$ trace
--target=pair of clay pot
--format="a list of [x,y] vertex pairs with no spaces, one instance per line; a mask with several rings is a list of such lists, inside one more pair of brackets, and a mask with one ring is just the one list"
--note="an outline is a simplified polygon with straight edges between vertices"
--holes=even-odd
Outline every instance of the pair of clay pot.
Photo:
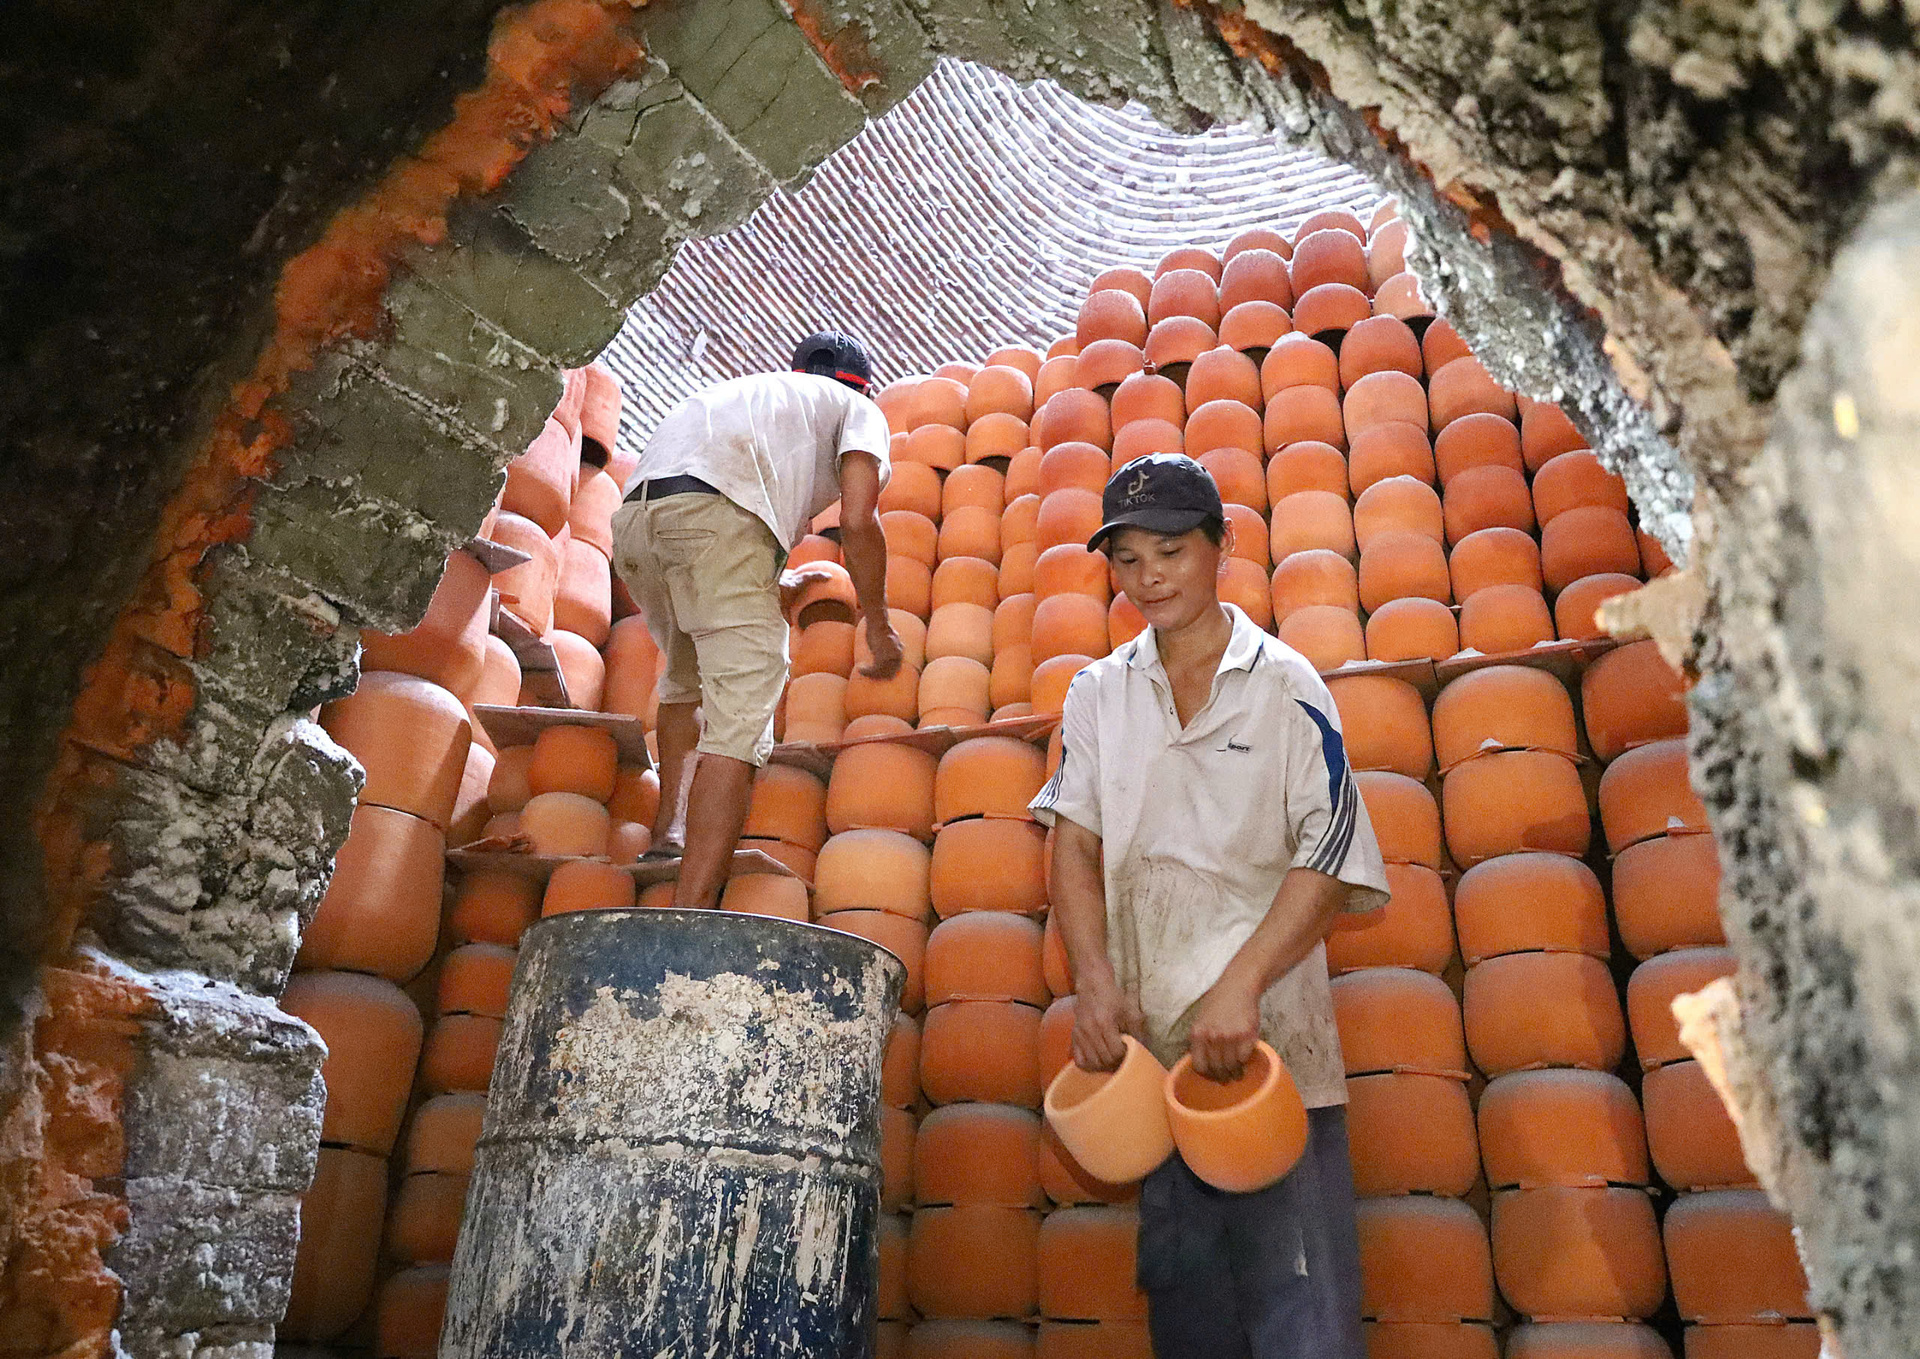
[[1048,1123],[1078,1163],[1090,1174],[1111,1184],[1136,1182],[1161,1164],[1176,1147],[1193,1172],[1217,1189],[1245,1193],[1265,1188],[1287,1175],[1304,1151],[1308,1129],[1305,1109],[1292,1078],[1273,1049],[1262,1040],[1240,1078],[1227,1082],[1210,1081],[1193,1068],[1191,1056],[1183,1056],[1170,1073],[1135,1039],[1127,1035],[1122,1064],[1112,1072],[1089,1072],[1069,1063],[1052,1079],[1043,1102]]

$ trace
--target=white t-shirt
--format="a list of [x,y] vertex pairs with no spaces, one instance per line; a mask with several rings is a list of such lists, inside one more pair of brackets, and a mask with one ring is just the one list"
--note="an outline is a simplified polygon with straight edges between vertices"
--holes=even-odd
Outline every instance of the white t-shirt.
[[[1346,909],[1363,912],[1385,904],[1387,891],[1382,855],[1346,759],[1337,710],[1325,685],[1306,659],[1226,604],[1233,629],[1206,703],[1183,731],[1152,628],[1075,676],[1064,704],[1062,765],[1030,806],[1048,826],[1061,816],[1102,837],[1109,955],[1123,989],[1137,997],[1146,1016],[1148,1047],[1169,1064],[1184,1050],[1188,1014],[1263,920],[1290,868],[1309,867],[1351,885]],[[1322,944],[1266,993],[1261,1003],[1262,1034],[1286,1062],[1308,1108],[1345,1103],[1344,1072]]]
[[785,549],[805,534],[810,521],[840,498],[839,461],[846,452],[867,452],[879,461],[883,485],[890,473],[888,423],[877,404],[835,379],[811,374],[780,372],[751,375],[717,383],[676,406],[659,423],[622,491],[629,494],[640,481],[693,474],[765,522]]

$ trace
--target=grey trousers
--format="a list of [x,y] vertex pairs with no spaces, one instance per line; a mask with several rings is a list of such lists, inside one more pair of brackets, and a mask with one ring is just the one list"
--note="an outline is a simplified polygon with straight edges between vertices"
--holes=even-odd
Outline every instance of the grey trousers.
[[1360,1316],[1360,1268],[1344,1107],[1309,1110],[1309,1141],[1299,1162],[1286,1178],[1265,1190],[1247,1194],[1226,1193],[1203,1183],[1176,1154],[1144,1180],[1139,1201],[1138,1281],[1148,1297],[1150,1332],[1156,1359],[1365,1359]]

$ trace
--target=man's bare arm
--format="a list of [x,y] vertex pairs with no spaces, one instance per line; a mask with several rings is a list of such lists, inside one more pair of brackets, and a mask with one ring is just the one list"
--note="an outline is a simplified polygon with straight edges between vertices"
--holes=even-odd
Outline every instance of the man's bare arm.
[[881,490],[880,463],[874,454],[849,450],[840,460],[842,555],[857,596],[871,659],[861,672],[872,678],[885,679],[897,674],[903,655],[901,644],[890,623],[886,602],[887,548],[878,513],[878,498]]

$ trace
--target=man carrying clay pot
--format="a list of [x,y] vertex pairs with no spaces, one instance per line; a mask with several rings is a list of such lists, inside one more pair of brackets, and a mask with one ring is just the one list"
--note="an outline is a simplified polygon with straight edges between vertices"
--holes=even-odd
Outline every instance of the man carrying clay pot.
[[1130,1033],[1170,1068],[1185,1054],[1204,1078],[1235,1080],[1263,1037],[1282,1058],[1308,1110],[1308,1146],[1281,1181],[1255,1193],[1226,1193],[1202,1182],[1176,1152],[1142,1183],[1138,1264],[1157,1359],[1362,1359],[1358,1252],[1344,1112],[1345,1082],[1323,942],[1341,914],[1378,909],[1388,898],[1381,853],[1348,766],[1333,698],[1308,661],[1218,598],[1218,577],[1233,543],[1216,484],[1195,460],[1158,453],[1122,467],[1104,488],[1102,525],[1088,548],[1107,552],[1120,587],[1150,625],[1138,637],[1079,672],[1064,702],[1062,764],[1031,807],[1056,832],[1050,896],[1076,984],[1073,1060],[1087,1071],[1116,1068]]
[[[871,359],[857,339],[825,331],[800,342],[788,372],[758,374],[717,383],[677,406],[659,423],[623,488],[624,502],[613,517],[614,564],[665,658],[657,726],[662,800],[653,833],[656,857],[681,857],[674,907],[715,908],[746,818],[754,776],[772,751],[772,718],[788,676],[787,627],[782,608],[807,583],[809,568],[783,572],[786,555],[817,515],[840,500],[842,552],[864,621],[871,659],[864,672],[881,679],[896,674],[903,654],[885,605],[886,549],[876,504],[889,474],[889,430],[883,413],[865,394],[872,375]],[[671,843],[682,800],[683,772],[697,749],[698,760],[684,798],[684,848]]]

